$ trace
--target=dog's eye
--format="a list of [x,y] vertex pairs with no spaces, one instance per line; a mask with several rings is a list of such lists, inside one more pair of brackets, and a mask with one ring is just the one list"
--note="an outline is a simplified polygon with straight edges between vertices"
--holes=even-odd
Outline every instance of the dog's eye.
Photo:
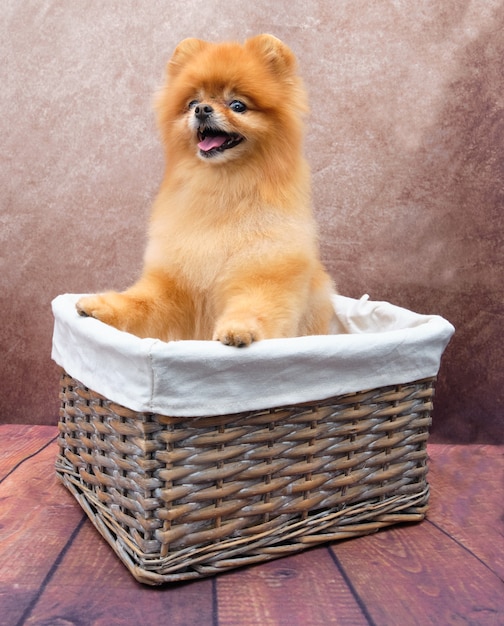
[[229,104],[230,109],[236,113],[243,113],[247,110],[247,106],[242,102],[238,100],[234,100]]
[[188,105],[187,104],[189,110],[193,109],[198,103],[198,101],[197,100],[193,100],[189,102]]

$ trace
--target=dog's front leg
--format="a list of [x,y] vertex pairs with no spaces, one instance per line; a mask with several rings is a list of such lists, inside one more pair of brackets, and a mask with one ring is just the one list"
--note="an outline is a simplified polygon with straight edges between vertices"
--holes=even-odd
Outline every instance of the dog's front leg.
[[76,305],[79,315],[93,317],[120,330],[126,331],[141,337],[150,337],[169,340],[190,338],[194,330],[194,316],[192,303],[189,298],[172,279],[161,273],[152,272],[143,276],[135,285],[123,292],[109,292],[80,298]]

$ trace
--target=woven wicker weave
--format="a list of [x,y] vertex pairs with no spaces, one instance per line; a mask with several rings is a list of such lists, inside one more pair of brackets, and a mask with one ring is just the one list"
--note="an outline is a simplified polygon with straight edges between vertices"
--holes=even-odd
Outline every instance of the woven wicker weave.
[[431,418],[434,379],[360,392],[307,404],[215,417],[178,418],[146,413],[137,413],[108,401],[63,372],[61,384],[60,455],[57,460],[57,473],[98,529],[138,581],[149,584],[186,580],[215,574],[237,567],[284,556],[323,542],[359,536],[398,522],[422,520],[425,515],[428,499],[426,444]]

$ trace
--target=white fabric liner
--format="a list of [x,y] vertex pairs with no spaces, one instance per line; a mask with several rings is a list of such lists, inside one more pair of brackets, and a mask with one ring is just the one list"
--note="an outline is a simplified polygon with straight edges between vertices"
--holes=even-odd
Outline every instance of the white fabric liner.
[[52,357],[66,372],[94,391],[134,411],[186,417],[227,414],[290,405],[378,387],[411,382],[436,375],[439,369],[441,356],[455,329],[441,316],[417,314],[385,302],[370,301],[366,295],[359,300],[337,295],[333,299],[335,314],[333,329],[336,334],[283,339],[264,340],[243,348],[225,346],[216,341],[179,341],[165,342],[155,339],[143,339],[118,330],[92,318],[80,317],[74,308],[79,295],[67,294],[56,297],[52,303],[55,320]]

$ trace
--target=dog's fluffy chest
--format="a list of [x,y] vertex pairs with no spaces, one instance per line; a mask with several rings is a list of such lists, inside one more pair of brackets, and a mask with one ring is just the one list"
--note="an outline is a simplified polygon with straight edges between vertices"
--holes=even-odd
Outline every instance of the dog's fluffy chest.
[[315,237],[311,214],[302,210],[291,210],[294,215],[268,203],[257,191],[257,186],[248,192],[233,193],[224,182],[206,186],[196,176],[190,180],[177,180],[163,189],[158,198],[153,212],[145,261],[147,265],[175,276],[185,287],[200,293],[210,291],[217,280],[222,280],[228,272],[253,271],[259,261],[286,254],[294,249],[308,249],[312,247]]
[[155,215],[151,223],[149,242],[146,252],[146,263],[176,277],[188,287],[202,292],[210,289],[217,279],[236,264],[244,261],[253,247],[257,244],[257,225],[253,225],[254,219],[238,218],[231,216],[223,210],[217,213],[209,206],[202,206],[198,211],[178,210]]
[[146,253],[146,262],[152,267],[158,268],[192,286],[200,288],[210,285],[222,271],[229,255],[226,244],[220,233],[201,232],[189,229],[173,228],[167,230],[152,233]]

